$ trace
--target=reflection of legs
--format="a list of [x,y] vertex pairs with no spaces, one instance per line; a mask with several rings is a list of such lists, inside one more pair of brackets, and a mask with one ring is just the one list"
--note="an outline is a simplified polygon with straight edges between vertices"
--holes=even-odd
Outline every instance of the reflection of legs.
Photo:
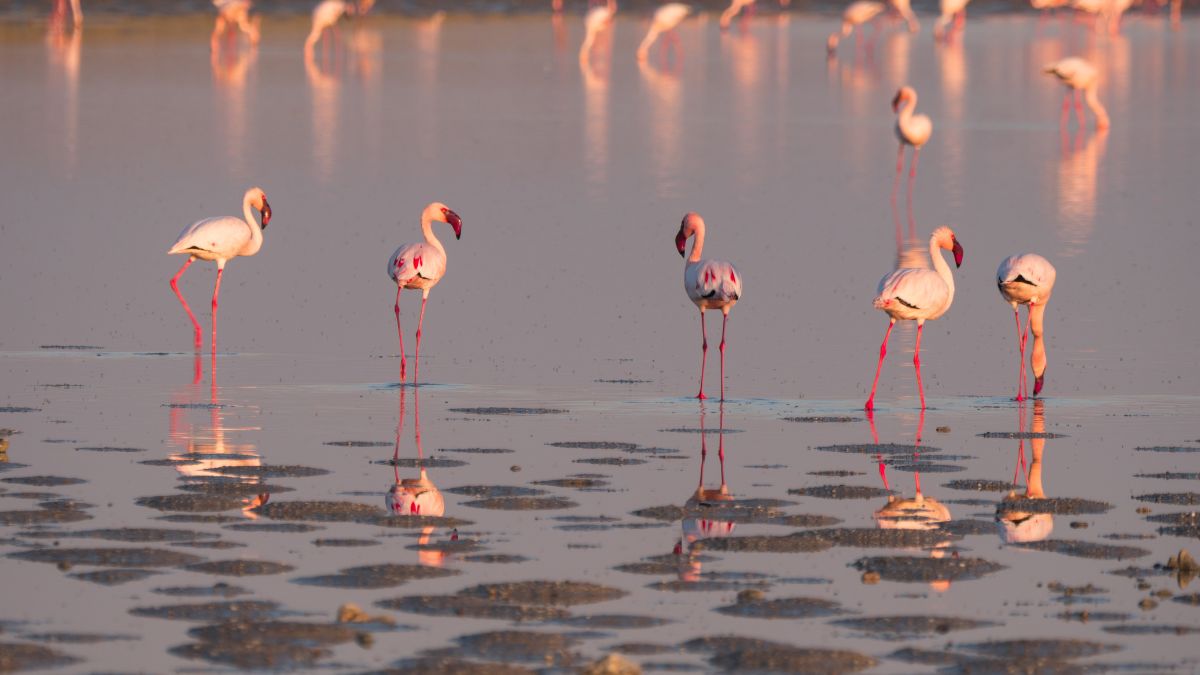
[[702,330],[702,362],[700,376],[700,386],[699,393],[697,396],[698,399],[703,399],[707,398],[704,394],[703,389],[704,379],[704,375],[706,364],[707,342],[706,335],[706,330],[704,320],[704,313],[702,309],[700,315],[700,319]]
[[918,324],[913,361],[915,370],[918,389],[920,397],[922,412],[925,408],[925,398],[923,393],[923,389],[920,371],[920,362],[919,355],[920,343],[923,327],[923,321],[919,320]]
[[725,399],[724,394],[724,371],[726,344],[725,335],[728,316],[728,310],[725,310],[723,317],[721,341],[719,345],[720,357],[720,375],[721,379],[720,392],[720,399],[723,403]]
[[1086,124],[1083,107],[1083,94],[1082,90],[1075,90],[1075,107],[1080,130],[1085,128]]
[[1018,391],[1015,401],[1021,402],[1025,400],[1024,391],[1025,393],[1025,370],[1024,366],[1025,350],[1025,338],[1022,334],[1022,329],[1019,318],[1019,310],[1014,307],[1014,317],[1016,325],[1020,353],[1019,366]]
[[416,384],[419,373],[419,357],[423,320],[427,299],[427,294],[422,299],[421,311],[420,312],[418,326],[416,333],[416,345],[414,359],[414,384]]
[[189,266],[194,262],[195,258],[190,256],[177,273],[170,281],[170,285],[186,312],[194,327],[194,346],[197,351],[202,347],[202,340],[201,327],[180,291],[178,287],[178,280]]
[[394,308],[400,351],[400,382],[402,386],[406,376],[406,361],[403,343],[403,339],[400,320],[400,305],[399,305],[402,287],[398,286]]
[[219,293],[223,272],[223,268],[219,266],[217,271],[217,275],[212,300],[212,327],[211,350],[215,353],[217,346],[217,314]]
[[1065,129],[1069,120],[1070,101],[1071,95],[1071,90],[1068,89],[1063,96],[1063,100],[1060,119],[1060,126]]
[[871,393],[865,404],[864,409],[870,412],[874,407],[873,402],[879,377],[886,352],[887,345],[890,333],[895,324],[895,319],[891,319],[883,341],[880,348],[880,353],[877,368],[872,387]]

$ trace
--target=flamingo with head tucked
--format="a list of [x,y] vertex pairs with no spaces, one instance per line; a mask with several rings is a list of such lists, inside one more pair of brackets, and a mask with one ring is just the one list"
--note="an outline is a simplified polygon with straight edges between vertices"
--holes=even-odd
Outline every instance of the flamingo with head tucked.
[[847,37],[858,27],[874,19],[882,13],[886,7],[883,2],[872,0],[857,0],[846,7],[843,13],[840,31],[836,31],[830,34],[827,40],[827,55],[832,57],[836,52],[840,40]]
[[1089,107],[1095,115],[1097,129],[1107,129],[1110,125],[1110,120],[1106,110],[1099,100],[1097,94],[1099,75],[1097,69],[1087,61],[1078,57],[1070,57],[1045,65],[1042,72],[1056,76],[1067,88],[1063,102],[1061,123],[1065,125],[1067,120],[1071,94],[1074,93],[1076,110],[1081,128],[1085,123],[1081,97],[1085,98]]
[[451,226],[458,240],[461,236],[462,220],[456,213],[440,202],[432,202],[422,211],[421,226],[425,241],[402,245],[391,256],[388,263],[388,275],[397,284],[397,289],[394,309],[400,346],[400,379],[402,384],[405,378],[406,364],[401,327],[399,302],[401,291],[406,288],[421,290],[423,294],[420,315],[417,329],[414,374],[414,385],[417,379],[419,368],[419,350],[425,309],[430,290],[440,281],[445,272],[447,260],[445,250],[441,242],[434,234],[431,226],[434,221],[447,223]]
[[[254,187],[246,191],[243,201],[244,218],[228,217],[217,217],[200,220],[185,228],[170,249],[167,254],[188,254],[188,259],[169,283],[193,323],[195,347],[199,349],[202,343],[201,328],[178,288],[178,280],[195,259],[211,260],[217,262],[217,273],[211,305],[212,317],[212,350],[216,351],[218,297],[224,266],[229,259],[240,256],[254,256],[260,249],[263,242],[263,232],[272,217],[271,208],[262,189]],[[259,210],[261,218],[261,227],[254,217],[252,209]]]
[[[1000,265],[997,272],[997,286],[1002,297],[1012,306],[1017,329],[1020,353],[1019,383],[1016,401],[1025,401],[1025,348],[1028,334],[1031,330],[1034,337],[1031,367],[1035,376],[1033,395],[1037,396],[1043,388],[1046,359],[1044,340],[1044,317],[1045,305],[1051,295],[1056,277],[1056,270],[1050,262],[1040,255],[1029,253],[1007,257]],[[1023,333],[1019,318],[1019,307],[1022,303],[1028,306],[1028,323]]]
[[878,286],[877,297],[873,300],[874,307],[890,315],[890,322],[881,347],[879,359],[871,393],[863,408],[869,411],[874,409],[874,398],[891,331],[897,320],[917,320],[917,335],[913,362],[915,370],[922,411],[926,407],[921,380],[919,352],[923,325],[926,320],[937,319],[947,311],[953,302],[955,287],[951,270],[941,254],[940,249],[951,250],[957,267],[961,265],[964,252],[953,231],[948,227],[943,226],[936,229],[930,237],[929,250],[935,270],[924,268],[901,268],[883,277]]
[[689,5],[677,2],[670,2],[659,7],[654,13],[651,26],[637,50],[637,57],[639,61],[647,61],[650,47],[661,33],[670,33],[691,13],[692,9]]
[[897,180],[903,167],[904,150],[905,144],[914,147],[909,176],[910,183],[915,180],[920,149],[930,138],[932,131],[932,123],[929,117],[923,114],[914,114],[918,98],[914,89],[909,86],[904,86],[899,89],[892,102],[893,111],[899,115],[894,129],[899,143],[897,163]]
[[681,256],[685,255],[685,245],[688,238],[694,237],[691,253],[687,258],[684,277],[685,289],[690,299],[699,308],[702,331],[702,363],[698,399],[706,399],[703,389],[707,350],[707,339],[703,313],[708,309],[720,309],[723,315],[722,334],[719,350],[721,355],[721,375],[720,400],[724,402],[724,360],[726,348],[725,333],[729,312],[743,295],[741,276],[729,262],[701,259],[706,231],[704,220],[697,213],[689,212],[684,217],[675,239],[676,247]]

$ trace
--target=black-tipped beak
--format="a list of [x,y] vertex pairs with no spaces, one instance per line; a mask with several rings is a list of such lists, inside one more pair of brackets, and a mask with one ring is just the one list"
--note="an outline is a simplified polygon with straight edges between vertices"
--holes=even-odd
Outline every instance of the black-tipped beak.
[[681,229],[675,239],[676,247],[682,258],[685,254],[686,237],[683,231]]
[[1043,388],[1044,382],[1044,371],[1043,374],[1035,377],[1035,381],[1033,391],[1033,395],[1036,396],[1040,394]]
[[893,99],[892,104],[893,112],[896,112],[902,99],[902,93],[898,92]]
[[262,209],[260,210],[261,216],[261,226],[264,230],[267,227],[272,215],[272,210],[264,194],[262,201]]
[[964,256],[964,252],[963,248],[956,238],[955,238],[952,250],[956,265],[956,267],[960,267]]
[[460,216],[453,211],[448,209],[443,212],[447,223],[451,225],[454,231],[456,238],[456,240],[461,238],[462,222]]

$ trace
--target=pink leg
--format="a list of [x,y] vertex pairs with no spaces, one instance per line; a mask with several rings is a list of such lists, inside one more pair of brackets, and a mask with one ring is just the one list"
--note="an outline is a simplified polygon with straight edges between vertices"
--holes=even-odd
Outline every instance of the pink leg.
[[913,363],[915,368],[917,384],[920,397],[922,411],[926,408],[925,399],[923,392],[923,388],[920,371],[920,364],[919,353],[920,343],[923,327],[923,322],[918,321],[918,325],[915,346]]
[[400,349],[400,382],[402,386],[406,376],[406,360],[403,343],[403,338],[400,320],[400,307],[399,303],[401,294],[402,287],[398,286],[394,308]]
[[427,296],[422,298],[422,303],[416,335],[416,346],[414,358],[414,385],[416,384],[419,373],[419,355],[423,321],[427,300]]
[[1025,393],[1025,371],[1024,367],[1025,339],[1022,333],[1022,329],[1019,317],[1019,310],[1014,309],[1014,315],[1019,343],[1020,354],[1018,392],[1015,400],[1021,402],[1025,400],[1024,391]]
[[698,399],[707,399],[703,391],[704,375],[706,364],[707,345],[706,330],[704,320],[704,314],[702,309],[700,313],[700,318],[702,330],[702,363],[700,377],[700,386],[699,393],[697,396]]
[[219,293],[223,272],[223,268],[218,267],[216,281],[214,287],[214,293],[212,299],[212,340],[211,348],[214,354],[217,347],[217,314]]
[[1075,90],[1075,107],[1080,130],[1084,129],[1086,125],[1083,107],[1083,95],[1082,90]]
[[904,144],[902,141],[899,145],[896,168],[896,175],[897,181],[903,169],[904,149]]
[[725,335],[728,316],[727,312],[723,314],[722,334],[721,341],[719,345],[720,357],[720,374],[721,378],[720,393],[720,401],[724,402],[724,362],[726,347]]
[[891,331],[896,323],[893,318],[890,322],[883,341],[880,348],[880,353],[871,393],[863,408],[868,412],[874,409],[873,401],[876,391],[877,385],[885,355],[888,341]]
[[1069,116],[1071,92],[1068,90],[1064,93],[1060,119],[1060,127],[1065,128],[1067,127],[1069,120]]
[[910,167],[909,180],[910,178],[910,191],[912,182],[915,180],[919,158],[920,147],[914,147],[913,158]]
[[170,285],[186,312],[194,327],[194,346],[197,351],[202,347],[202,338],[201,327],[180,291],[177,284],[178,280],[190,265],[194,262],[195,258],[190,256],[177,273],[170,281]]

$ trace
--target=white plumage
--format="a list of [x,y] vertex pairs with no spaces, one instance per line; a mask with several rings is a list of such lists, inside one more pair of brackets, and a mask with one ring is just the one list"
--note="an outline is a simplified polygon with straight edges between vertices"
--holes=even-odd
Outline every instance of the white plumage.
[[849,36],[855,28],[872,20],[881,14],[886,8],[885,3],[872,0],[857,0],[846,7],[843,14],[840,30],[831,33],[827,40],[827,55],[833,56],[841,39]]
[[688,5],[677,2],[671,2],[661,6],[655,11],[650,28],[637,50],[637,58],[644,62],[648,57],[649,49],[660,34],[674,30],[690,13],[693,9]]
[[1096,68],[1089,62],[1079,57],[1069,57],[1043,66],[1044,73],[1053,75],[1069,89],[1064,98],[1063,112],[1064,123],[1069,104],[1069,98],[1074,91],[1076,108],[1078,109],[1081,126],[1083,122],[1082,108],[1080,101],[1081,93],[1096,117],[1097,129],[1107,129],[1110,125],[1110,120],[1106,110],[1099,100],[1097,93],[1099,74]]
[[[1029,332],[1033,332],[1034,340],[1031,366],[1035,376],[1033,395],[1039,395],[1044,385],[1044,376],[1047,363],[1044,340],[1044,306],[1051,296],[1056,278],[1056,270],[1050,262],[1038,254],[1028,253],[1010,256],[1002,261],[997,271],[997,287],[1003,299],[1012,307],[1018,335],[1020,358],[1017,401],[1025,400],[1025,373],[1024,360],[1026,340]],[[1019,305],[1028,305],[1028,325],[1023,333],[1019,317]]]
[[940,15],[935,23],[934,32],[935,40],[942,40],[945,36],[948,40],[945,30],[946,26],[954,19],[956,27],[960,29],[965,22],[965,17],[966,7],[970,0],[940,0],[939,4],[940,10]]
[[702,331],[702,363],[698,398],[704,399],[703,385],[707,348],[706,330],[704,323],[704,312],[709,309],[720,309],[723,315],[722,338],[719,347],[721,354],[721,399],[723,401],[725,337],[725,331],[729,312],[743,295],[742,277],[729,262],[701,259],[706,233],[705,221],[696,213],[691,212],[685,215],[675,239],[677,250],[683,257],[687,239],[694,237],[691,253],[685,264],[684,277],[685,290],[689,298],[699,308]]

